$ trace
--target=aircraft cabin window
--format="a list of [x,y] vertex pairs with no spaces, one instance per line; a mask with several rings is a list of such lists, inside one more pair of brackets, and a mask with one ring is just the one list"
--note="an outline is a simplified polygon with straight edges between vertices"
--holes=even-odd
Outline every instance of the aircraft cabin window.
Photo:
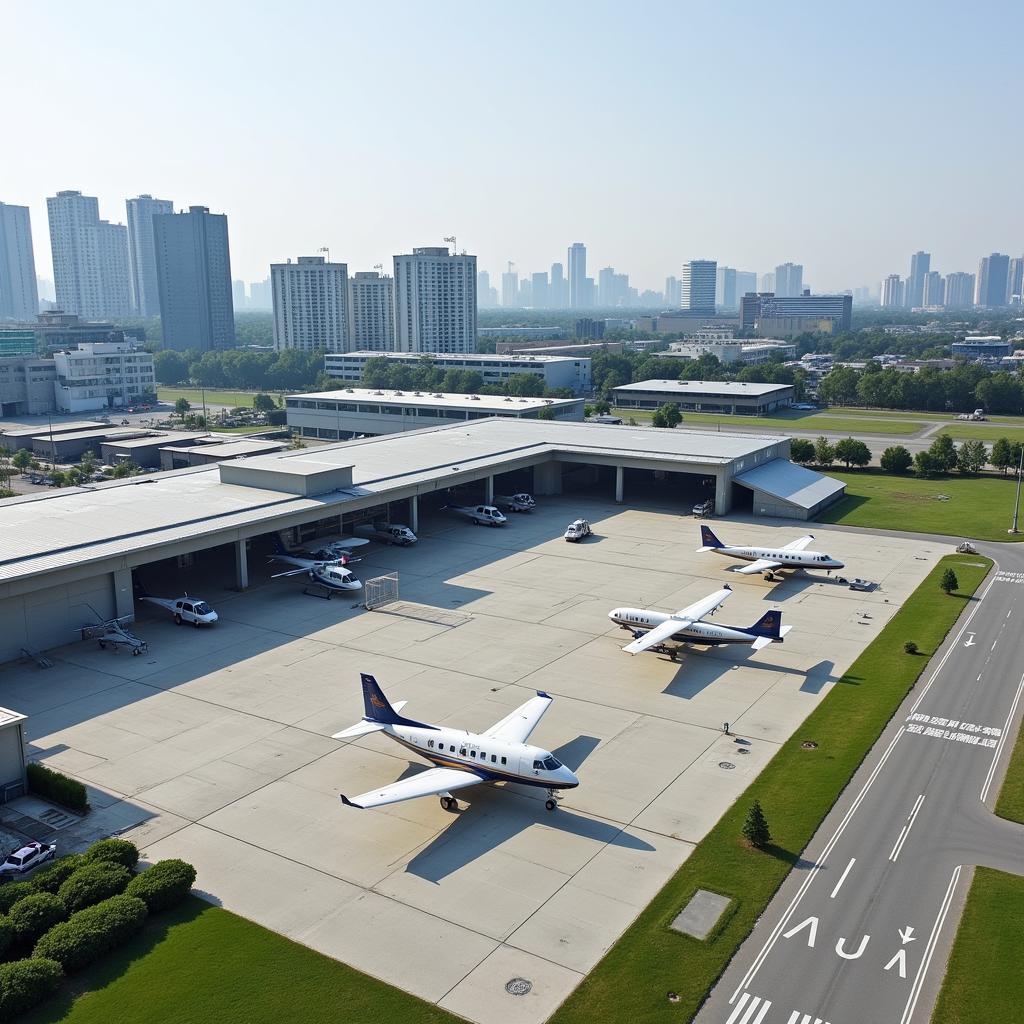
[[476,758],[476,751],[472,750],[470,750],[470,755],[472,758]]
[[456,747],[453,745],[450,746],[450,751],[453,752],[455,752]]
[[502,766],[507,764],[507,759],[504,755],[501,758],[501,762]]
[[465,756],[466,754],[466,750],[465,748],[461,748],[459,752],[460,756]]
[[497,755],[492,754],[490,759],[492,763],[496,763],[497,759]]

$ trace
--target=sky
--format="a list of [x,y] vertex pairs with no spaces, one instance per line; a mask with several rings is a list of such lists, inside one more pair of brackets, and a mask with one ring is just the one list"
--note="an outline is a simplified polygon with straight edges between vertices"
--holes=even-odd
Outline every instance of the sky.
[[1019,54],[1024,4],[991,0],[831,3],[579,2],[454,3],[181,0],[175,3],[0,0],[0,201],[30,206],[38,274],[52,277],[45,198],[64,188],[98,196],[102,218],[125,223],[125,198],[143,193],[228,214],[233,276],[249,281],[267,278],[269,264],[328,249],[353,272],[391,263],[391,256],[453,236],[496,279],[509,259],[523,275],[562,262],[572,241],[587,244],[589,276],[611,264],[637,287],[659,289],[689,258],[763,272],[786,260],[804,264],[804,281],[818,291],[874,285],[888,273],[907,274],[912,251],[931,251],[933,269],[974,271],[984,253],[1024,253],[1024,65]]

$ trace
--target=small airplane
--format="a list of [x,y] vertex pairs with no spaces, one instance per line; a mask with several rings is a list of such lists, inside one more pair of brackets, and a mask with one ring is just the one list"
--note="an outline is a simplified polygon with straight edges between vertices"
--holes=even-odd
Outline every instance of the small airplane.
[[349,591],[363,589],[362,581],[352,572],[337,562],[318,562],[305,559],[276,556],[278,560],[296,563],[307,563],[294,569],[272,575],[271,579],[286,578],[307,575],[312,582],[324,587],[330,591]]
[[442,510],[446,510],[461,515],[477,525],[503,526],[507,521],[505,515],[493,505],[482,504],[474,506],[444,506]]
[[148,642],[128,631],[121,619],[115,618],[103,621],[90,604],[89,607],[96,616],[97,622],[82,627],[80,632],[83,639],[96,639],[101,649],[112,648],[115,652],[122,648],[130,650],[134,657],[148,652]]
[[352,797],[339,795],[343,805],[359,808],[376,807],[423,796],[439,795],[442,808],[455,811],[459,804],[451,792],[481,783],[510,782],[547,789],[548,796],[545,805],[548,811],[556,810],[559,790],[577,787],[579,782],[575,774],[544,748],[529,745],[526,741],[553,701],[552,697],[542,691],[481,734],[418,722],[401,716],[406,700],[390,704],[372,675],[361,674],[365,712],[361,722],[334,735],[334,739],[352,739],[380,732],[431,762],[435,767],[382,788]]
[[674,614],[634,608],[617,608],[609,612],[609,619],[633,633],[634,641],[622,649],[632,655],[654,648],[666,651],[674,661],[678,648],[665,648],[667,641],[675,641],[681,645],[694,644],[705,646],[718,646],[733,643],[749,643],[754,650],[759,650],[772,643],[781,643],[792,626],[781,626],[781,612],[776,610],[768,611],[754,625],[747,628],[714,624],[702,621],[704,616],[717,610],[732,593],[732,589],[727,585],[722,589]]
[[180,598],[174,599],[161,598],[143,594],[140,599],[166,610],[172,614],[176,625],[180,625],[184,622],[190,623],[197,627],[204,625],[212,625],[218,621],[218,615],[205,601],[189,597],[187,594]]
[[275,534],[273,540],[274,554],[284,560],[291,559],[302,559],[308,562],[337,563],[344,565],[353,560],[352,549],[368,544],[369,540],[361,538],[342,538],[324,542],[318,542],[316,546],[310,549],[288,549],[279,536]]
[[824,553],[806,549],[814,539],[813,535],[808,534],[781,548],[746,547],[724,545],[707,525],[701,525],[702,546],[696,552],[712,552],[731,558],[747,561],[752,564],[731,570],[744,575],[764,573],[766,579],[772,579],[776,571],[782,569],[812,568],[825,569],[829,575],[833,569],[844,569],[844,563]]

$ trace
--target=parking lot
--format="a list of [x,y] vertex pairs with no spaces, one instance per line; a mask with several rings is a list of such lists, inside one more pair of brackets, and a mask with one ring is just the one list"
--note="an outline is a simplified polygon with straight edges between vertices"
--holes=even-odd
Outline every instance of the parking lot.
[[[878,581],[874,593],[856,593],[828,578],[798,575],[780,584],[728,573],[726,559],[699,553],[698,522],[651,506],[641,511],[591,499],[559,498],[499,529],[475,527],[436,511],[420,519],[420,544],[408,549],[372,548],[355,568],[362,577],[400,570],[402,607],[364,612],[356,594],[319,601],[294,580],[269,582],[266,567],[253,567],[251,590],[234,594],[228,574],[188,589],[211,602],[221,617],[214,629],[179,628],[149,605],[135,630],[149,641],[149,654],[134,658],[81,643],[58,650],[49,670],[18,664],[0,669],[0,703],[26,714],[34,755],[90,784],[95,810],[80,835],[124,827],[152,859],[179,855],[197,864],[199,889],[228,908],[481,1024],[542,1021],[563,1000],[836,681],[943,553],[943,545],[836,530],[821,531],[818,546],[846,562],[844,574]],[[345,744],[329,737],[362,717],[359,672],[373,672],[391,700],[406,700],[415,719],[482,731],[541,688],[557,699],[532,738],[577,771],[581,782],[552,814],[543,809],[544,792],[509,785],[463,790],[454,815],[430,797],[365,812],[341,806],[337,793],[355,794],[420,770],[402,748],[378,735]],[[621,604],[675,611],[728,582],[736,592],[715,620],[746,627],[776,605],[793,629],[785,641],[755,654],[743,646],[631,658],[618,649],[631,639],[606,617]],[[714,520],[714,529],[725,542],[782,545],[804,532],[804,525]],[[577,546],[560,539],[567,522],[581,514],[592,521],[596,536]],[[533,983],[528,996],[508,996],[504,985],[517,976]]]

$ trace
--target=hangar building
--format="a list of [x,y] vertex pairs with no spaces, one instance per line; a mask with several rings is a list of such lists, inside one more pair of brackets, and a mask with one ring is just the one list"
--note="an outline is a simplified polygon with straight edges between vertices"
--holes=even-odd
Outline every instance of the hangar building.
[[[78,629],[101,618],[134,617],[134,572],[166,560],[187,560],[201,551],[206,563],[219,565],[240,590],[248,586],[250,556],[269,552],[272,534],[290,530],[297,542],[337,533],[367,520],[392,516],[417,530],[420,519],[452,501],[478,502],[526,488],[538,495],[583,493],[621,502],[645,499],[689,513],[695,501],[713,498],[718,515],[735,507],[752,508],[754,486],[764,495],[779,491],[778,512],[806,519],[805,492],[821,507],[815,482],[828,479],[805,469],[802,487],[777,485],[790,466],[788,437],[720,432],[678,431],[538,420],[484,419],[313,448],[296,450],[14,498],[0,503],[0,662],[66,643]],[[747,481],[748,473],[762,471],[755,484]]]
[[664,404],[675,404],[680,410],[755,416],[762,416],[789,405],[794,401],[795,390],[793,386],[763,383],[729,382],[712,382],[688,380],[648,380],[612,388],[614,406],[621,409],[655,410]]

